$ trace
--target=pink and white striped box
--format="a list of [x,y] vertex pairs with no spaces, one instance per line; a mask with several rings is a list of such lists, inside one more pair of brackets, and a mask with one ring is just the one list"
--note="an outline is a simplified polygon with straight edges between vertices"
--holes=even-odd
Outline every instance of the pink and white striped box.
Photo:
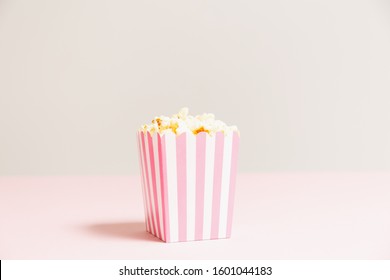
[[228,238],[231,234],[239,139],[238,132],[225,133],[219,132],[212,136],[204,132],[195,135],[191,133],[184,133],[178,136],[169,131],[163,135],[156,133],[152,135],[148,132],[138,132],[137,135],[145,213],[146,230],[157,237],[166,242],[171,242]]

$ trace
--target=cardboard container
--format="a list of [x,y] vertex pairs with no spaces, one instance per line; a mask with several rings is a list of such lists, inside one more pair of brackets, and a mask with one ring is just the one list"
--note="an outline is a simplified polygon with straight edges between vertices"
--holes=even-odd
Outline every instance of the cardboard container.
[[226,134],[219,132],[212,136],[204,132],[198,134],[186,133],[177,136],[172,132],[168,132],[163,135],[156,133],[152,135],[148,132],[138,132],[137,135],[145,213],[146,230],[157,237],[166,242],[171,242],[229,238],[231,234],[239,139],[239,135],[236,131]]

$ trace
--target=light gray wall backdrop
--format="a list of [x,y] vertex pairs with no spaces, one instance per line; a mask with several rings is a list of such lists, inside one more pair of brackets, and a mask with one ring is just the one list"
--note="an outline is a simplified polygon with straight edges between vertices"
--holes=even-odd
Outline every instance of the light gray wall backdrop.
[[382,0],[338,0],[316,1],[311,0],[239,1],[216,0],[118,1],[86,0],[49,1],[1,0],[0,5],[0,175],[58,175],[128,174],[137,172],[135,132],[142,123],[149,122],[155,115],[176,113],[181,106],[188,106],[192,113],[214,112],[218,118],[241,128],[240,170],[245,172],[312,171],[384,171],[390,168],[390,2]]

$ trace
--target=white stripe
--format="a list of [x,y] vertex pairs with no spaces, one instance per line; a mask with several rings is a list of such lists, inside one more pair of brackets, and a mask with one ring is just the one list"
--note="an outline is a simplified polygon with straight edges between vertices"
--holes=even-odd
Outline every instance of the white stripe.
[[195,239],[195,217],[196,209],[195,205],[196,191],[195,187],[196,167],[196,137],[191,133],[187,133],[186,138],[186,159],[187,191],[187,240],[189,241]]
[[176,153],[176,136],[173,132],[169,132],[165,134],[166,154],[166,161],[167,183],[169,215],[170,233],[170,242],[174,242],[178,241],[178,207],[177,184],[177,176]]
[[231,165],[232,147],[232,143],[233,133],[232,132],[225,135],[224,140],[223,162],[222,171],[221,191],[220,204],[219,228],[219,238],[226,238],[227,229],[228,209],[229,191],[230,183]]
[[152,138],[153,142],[154,160],[155,164],[156,178],[156,188],[157,192],[158,208],[158,212],[160,224],[161,234],[161,239],[165,240],[164,230],[164,226],[162,216],[162,191],[160,177],[160,169],[159,160],[158,139],[158,135],[159,134],[155,133]]
[[[148,134],[145,134],[145,143],[146,157],[146,161],[148,170],[149,184],[148,189],[149,187],[150,195],[149,200],[151,205],[152,213],[151,212],[151,217],[154,217],[151,221],[155,226],[156,232],[154,232],[153,226],[152,229],[152,233],[157,236],[158,235],[157,228],[157,220],[155,216],[154,194],[153,189],[153,185],[151,173],[151,165],[149,153],[149,147]],[[154,224],[153,222],[153,219],[155,219],[154,220]]]
[[215,141],[216,137],[215,135],[211,136],[207,135],[206,138],[206,147],[205,172],[204,207],[204,213],[203,236],[204,239],[210,239],[211,235],[212,209],[212,200],[213,190],[214,168],[215,146]]
[[147,213],[145,191],[145,186],[143,173],[143,169],[142,154],[140,143],[141,139],[140,138],[140,134],[141,133],[137,132],[137,146],[139,153],[138,152],[139,160],[139,164],[141,180],[141,185],[143,200],[144,207],[145,221],[147,231],[149,231],[149,226],[147,220]]

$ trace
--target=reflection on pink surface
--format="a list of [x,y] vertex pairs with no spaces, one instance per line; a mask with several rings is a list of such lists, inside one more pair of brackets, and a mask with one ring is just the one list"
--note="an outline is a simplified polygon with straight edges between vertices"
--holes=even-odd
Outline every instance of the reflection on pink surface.
[[123,177],[0,177],[0,259],[209,259],[390,259],[390,219],[390,174],[336,174],[322,173],[276,174],[238,174],[237,181],[233,234],[231,239],[167,244],[147,233],[145,229],[141,188],[138,176]]
[[116,223],[108,223],[92,224],[85,226],[85,229],[92,234],[101,235],[99,236],[110,238],[120,238],[126,240],[142,240],[160,242],[159,239],[151,235],[145,231],[145,222],[118,222]]

